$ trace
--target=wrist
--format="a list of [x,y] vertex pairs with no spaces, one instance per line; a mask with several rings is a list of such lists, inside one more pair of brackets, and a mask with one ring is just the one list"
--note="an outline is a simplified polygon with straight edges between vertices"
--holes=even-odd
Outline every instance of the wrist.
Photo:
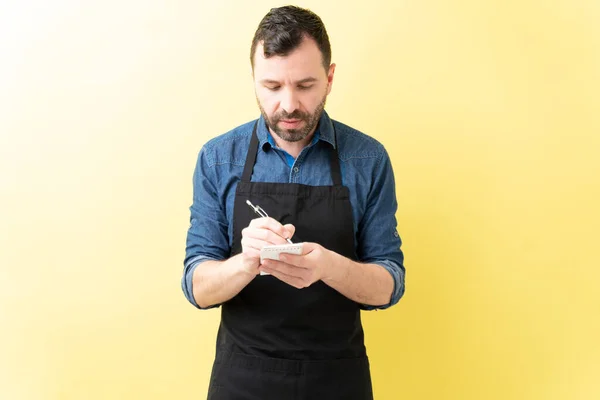
[[255,277],[259,272],[258,268],[260,264],[253,260],[246,257],[245,258],[243,253],[240,253],[229,259],[234,262],[232,262],[232,268],[234,269],[235,275],[246,277],[251,279]]
[[348,269],[345,257],[333,251],[326,249],[327,255],[325,258],[325,262],[323,265],[322,281],[327,284],[335,282],[339,282],[344,280],[348,273]]

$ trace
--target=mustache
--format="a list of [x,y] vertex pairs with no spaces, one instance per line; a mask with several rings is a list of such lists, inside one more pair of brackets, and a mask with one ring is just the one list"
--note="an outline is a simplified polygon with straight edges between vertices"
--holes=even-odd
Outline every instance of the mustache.
[[288,114],[288,113],[284,111],[279,114],[275,115],[273,119],[276,121],[278,121],[282,119],[295,119],[306,120],[308,116],[307,114],[297,110],[293,112]]

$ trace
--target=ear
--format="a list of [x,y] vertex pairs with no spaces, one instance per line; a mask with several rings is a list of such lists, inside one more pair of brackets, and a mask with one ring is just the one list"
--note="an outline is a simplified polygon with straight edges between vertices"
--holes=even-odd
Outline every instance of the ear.
[[332,63],[329,68],[329,70],[327,74],[327,81],[328,79],[327,88],[327,94],[329,94],[331,92],[333,81],[336,65],[335,63]]

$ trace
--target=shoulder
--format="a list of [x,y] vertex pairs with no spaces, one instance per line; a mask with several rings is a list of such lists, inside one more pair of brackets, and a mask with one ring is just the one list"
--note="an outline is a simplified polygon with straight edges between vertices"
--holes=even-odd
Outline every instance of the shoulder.
[[206,142],[200,151],[204,156],[208,166],[213,166],[217,164],[233,164],[244,165],[244,163],[250,140],[256,120],[253,120],[240,125],[225,133],[219,135]]
[[338,153],[341,161],[346,161],[351,159],[372,158],[380,158],[387,154],[383,145],[376,139],[348,125],[342,123],[338,121],[332,120],[336,131],[338,147]]

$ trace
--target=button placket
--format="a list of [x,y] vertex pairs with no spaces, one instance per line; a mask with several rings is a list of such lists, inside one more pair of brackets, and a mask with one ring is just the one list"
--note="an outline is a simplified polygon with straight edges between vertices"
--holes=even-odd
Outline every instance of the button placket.
[[299,179],[299,175],[300,169],[297,165],[297,159],[296,162],[291,169],[290,174],[290,182],[294,183],[298,183]]

